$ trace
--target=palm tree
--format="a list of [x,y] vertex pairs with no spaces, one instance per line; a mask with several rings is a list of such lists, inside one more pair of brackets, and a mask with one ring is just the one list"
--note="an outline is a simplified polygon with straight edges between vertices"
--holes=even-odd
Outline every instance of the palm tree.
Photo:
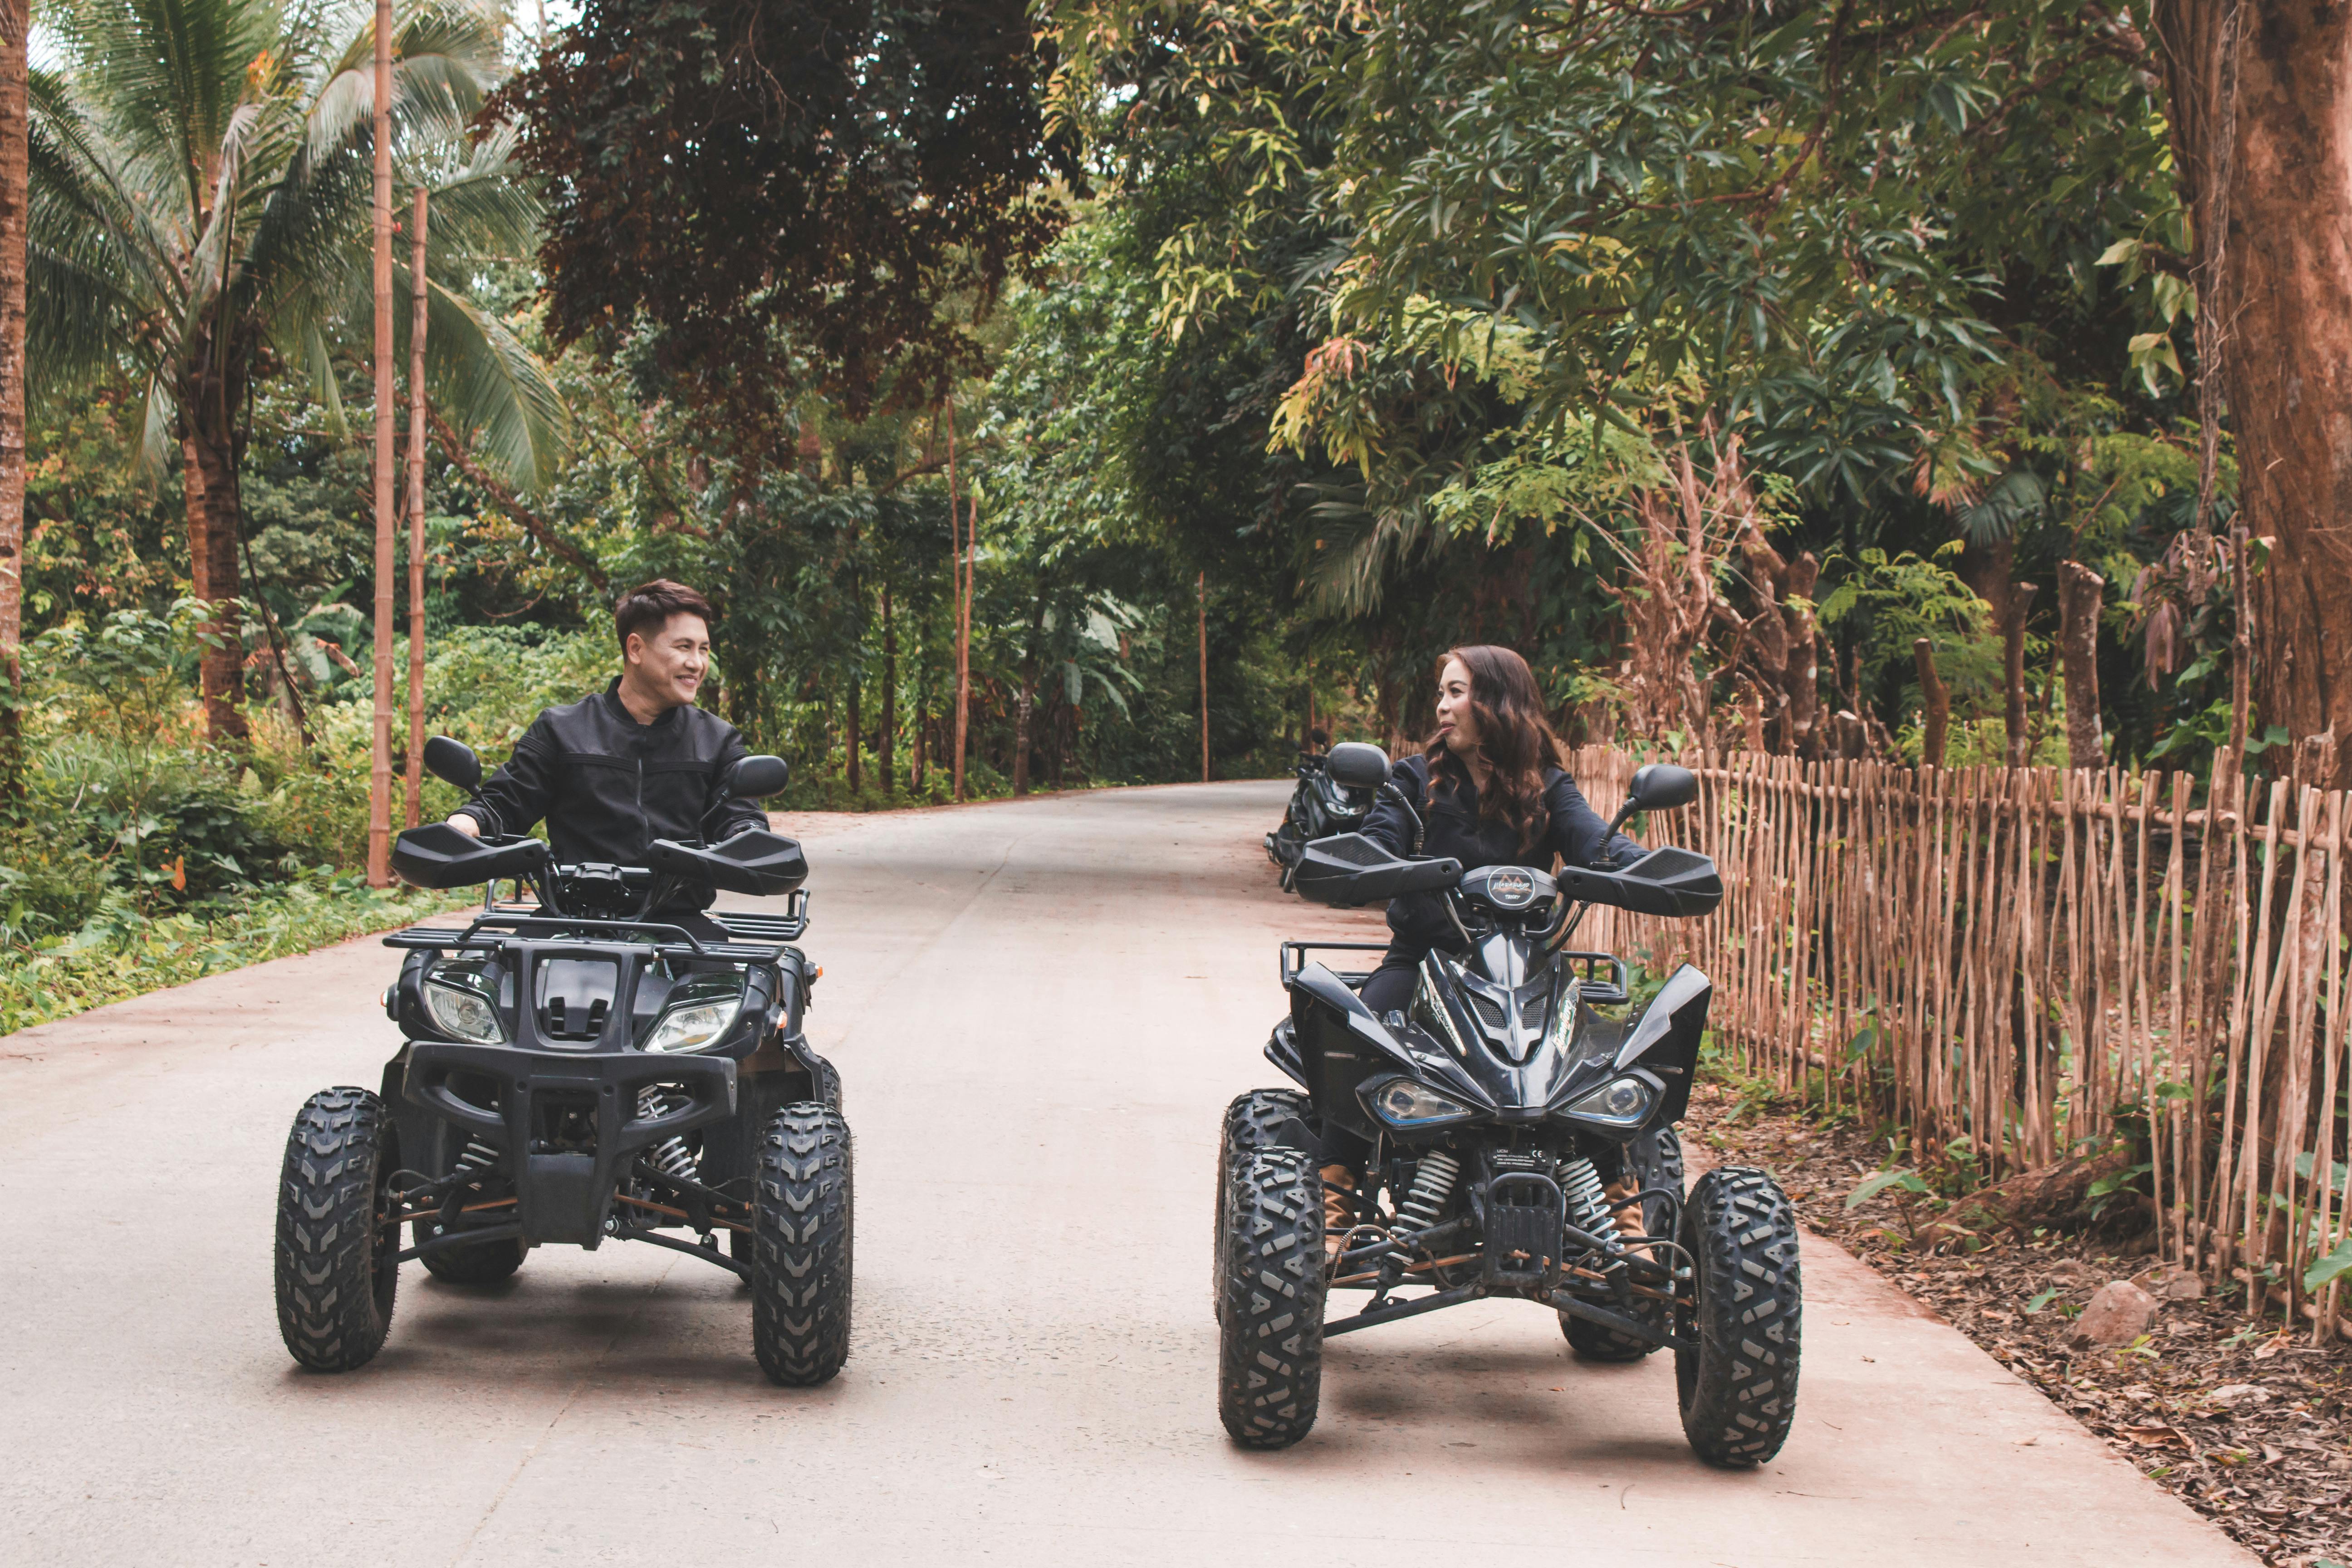
[[[345,328],[363,342],[372,313],[373,8],[362,0],[59,0],[44,9],[59,68],[31,71],[28,374],[34,392],[128,368],[146,385],[141,461],[159,472],[179,447],[196,596],[217,602],[236,597],[242,515],[238,477],[253,380],[273,362],[308,374],[331,421],[342,420],[334,371]],[[500,68],[499,15],[460,0],[411,3],[397,15],[392,119],[398,185],[433,191],[426,388],[436,413],[458,428],[481,461],[526,490],[550,478],[565,434],[565,412],[545,367],[467,293],[491,267],[530,253],[539,206],[512,161],[514,131],[500,127],[469,142],[468,126]],[[217,740],[244,733],[235,705],[242,652],[233,609],[222,608],[210,630],[202,679],[208,733]]]

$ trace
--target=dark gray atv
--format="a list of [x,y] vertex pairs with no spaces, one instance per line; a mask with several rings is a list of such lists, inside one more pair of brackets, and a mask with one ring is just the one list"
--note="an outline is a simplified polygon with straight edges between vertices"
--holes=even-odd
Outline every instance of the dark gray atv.
[[[1801,1294],[1797,1224],[1786,1195],[1764,1171],[1720,1166],[1686,1192],[1675,1126],[1685,1111],[1712,989],[1700,971],[1684,964],[1640,1010],[1631,1012],[1622,960],[1566,946],[1584,908],[1600,903],[1661,917],[1703,917],[1719,904],[1723,887],[1710,859],[1678,848],[1655,848],[1625,867],[1560,872],[1400,858],[1358,833],[1310,842],[1298,863],[1294,887],[1306,900],[1350,908],[1415,891],[1442,895],[1465,935],[1467,954],[1430,953],[1410,1007],[1377,1016],[1356,994],[1366,974],[1334,973],[1309,952],[1378,950],[1383,943],[1286,942],[1280,964],[1291,1012],[1275,1029],[1265,1054],[1297,1087],[1244,1093],[1229,1107],[1220,1145],[1214,1288],[1222,1342],[1217,1392],[1223,1426],[1241,1446],[1273,1448],[1297,1442],[1317,1421],[1325,1340],[1483,1299],[1519,1299],[1557,1312],[1568,1345],[1583,1360],[1618,1363],[1673,1350],[1683,1429],[1703,1460],[1751,1468],[1779,1453],[1793,1421],[1801,1346]],[[1328,1266],[1316,1131],[1330,1120],[1372,1142],[1371,1166],[1355,1174],[1350,1230]],[[1658,764],[1640,770],[1617,819],[1685,805],[1697,788],[1687,770]],[[1413,807],[1376,747],[1335,746],[1328,771]],[[1603,1176],[1624,1171],[1639,1184],[1638,1194],[1612,1206]],[[1639,1203],[1644,1235],[1622,1237],[1613,1209]],[[1330,1317],[1331,1292],[1365,1291],[1363,1307]]]
[[[276,1299],[282,1337],[294,1360],[310,1370],[341,1373],[367,1363],[386,1342],[402,1264],[413,1260],[446,1283],[486,1287],[514,1274],[532,1247],[635,1241],[680,1251],[741,1277],[751,1289],[751,1349],[774,1383],[807,1387],[832,1379],[848,1356],[852,1288],[852,1144],[836,1070],[809,1047],[803,1025],[817,971],[795,943],[807,927],[806,861],[796,841],[759,829],[711,845],[656,841],[646,868],[556,864],[536,838],[474,838],[436,824],[400,834],[392,858],[404,880],[435,889],[487,884],[483,910],[469,921],[407,928],[383,940],[406,956],[383,1004],[404,1037],[373,1089],[342,1086],[311,1096],[296,1117],[284,1158],[277,1223]],[[691,886],[789,900],[782,913],[724,913],[722,942],[648,918]],[[760,798],[784,787],[785,763],[758,755],[737,762],[724,785],[735,798]],[[425,765],[462,789],[478,786],[481,765],[467,747],[438,736],[425,748]],[[511,879],[535,889],[535,902],[498,902],[496,885]]]

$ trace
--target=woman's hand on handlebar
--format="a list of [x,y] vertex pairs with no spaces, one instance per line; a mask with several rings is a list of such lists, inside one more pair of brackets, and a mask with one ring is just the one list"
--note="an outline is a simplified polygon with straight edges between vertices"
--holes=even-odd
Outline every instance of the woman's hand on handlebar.
[[446,824],[469,837],[478,838],[482,836],[479,825],[474,817],[461,811],[451,815],[446,820]]

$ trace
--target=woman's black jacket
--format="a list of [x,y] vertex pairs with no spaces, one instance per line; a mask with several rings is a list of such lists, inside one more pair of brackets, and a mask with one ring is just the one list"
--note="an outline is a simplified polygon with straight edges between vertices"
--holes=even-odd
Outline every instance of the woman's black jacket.
[[[1450,769],[1440,778],[1433,803],[1430,803],[1430,763],[1416,754],[1395,763],[1391,779],[1414,801],[1427,827],[1417,852],[1427,858],[1454,858],[1467,869],[1508,863],[1550,871],[1556,856],[1571,866],[1591,867],[1608,859],[1621,865],[1643,853],[1642,846],[1622,833],[1610,836],[1606,821],[1588,804],[1564,770],[1546,769],[1544,803],[1549,821],[1538,841],[1524,849],[1506,824],[1479,822],[1476,786]],[[1386,910],[1395,955],[1415,959],[1431,947],[1457,948],[1460,941],[1439,894],[1421,893],[1392,899]],[[1413,824],[1404,809],[1384,793],[1360,831],[1397,855],[1415,855]]]
[[[519,741],[509,759],[462,809],[489,833],[520,834],[544,817],[556,860],[564,863],[595,862],[643,867],[653,839],[716,843],[744,827],[767,826],[765,815],[755,802],[731,798],[714,811],[719,772],[748,752],[739,731],[718,715],[690,705],[672,709],[650,724],[640,724],[619,700],[617,678],[606,690],[571,704],[545,709]],[[715,895],[708,891],[682,901],[688,907],[705,907]]]

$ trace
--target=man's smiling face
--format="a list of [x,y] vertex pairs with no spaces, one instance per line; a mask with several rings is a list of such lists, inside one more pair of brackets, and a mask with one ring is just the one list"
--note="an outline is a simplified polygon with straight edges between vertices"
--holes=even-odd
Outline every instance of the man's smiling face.
[[711,648],[708,626],[700,616],[683,612],[670,616],[659,627],[630,634],[625,657],[627,666],[625,681],[644,702],[658,712],[694,703],[709,668]]

